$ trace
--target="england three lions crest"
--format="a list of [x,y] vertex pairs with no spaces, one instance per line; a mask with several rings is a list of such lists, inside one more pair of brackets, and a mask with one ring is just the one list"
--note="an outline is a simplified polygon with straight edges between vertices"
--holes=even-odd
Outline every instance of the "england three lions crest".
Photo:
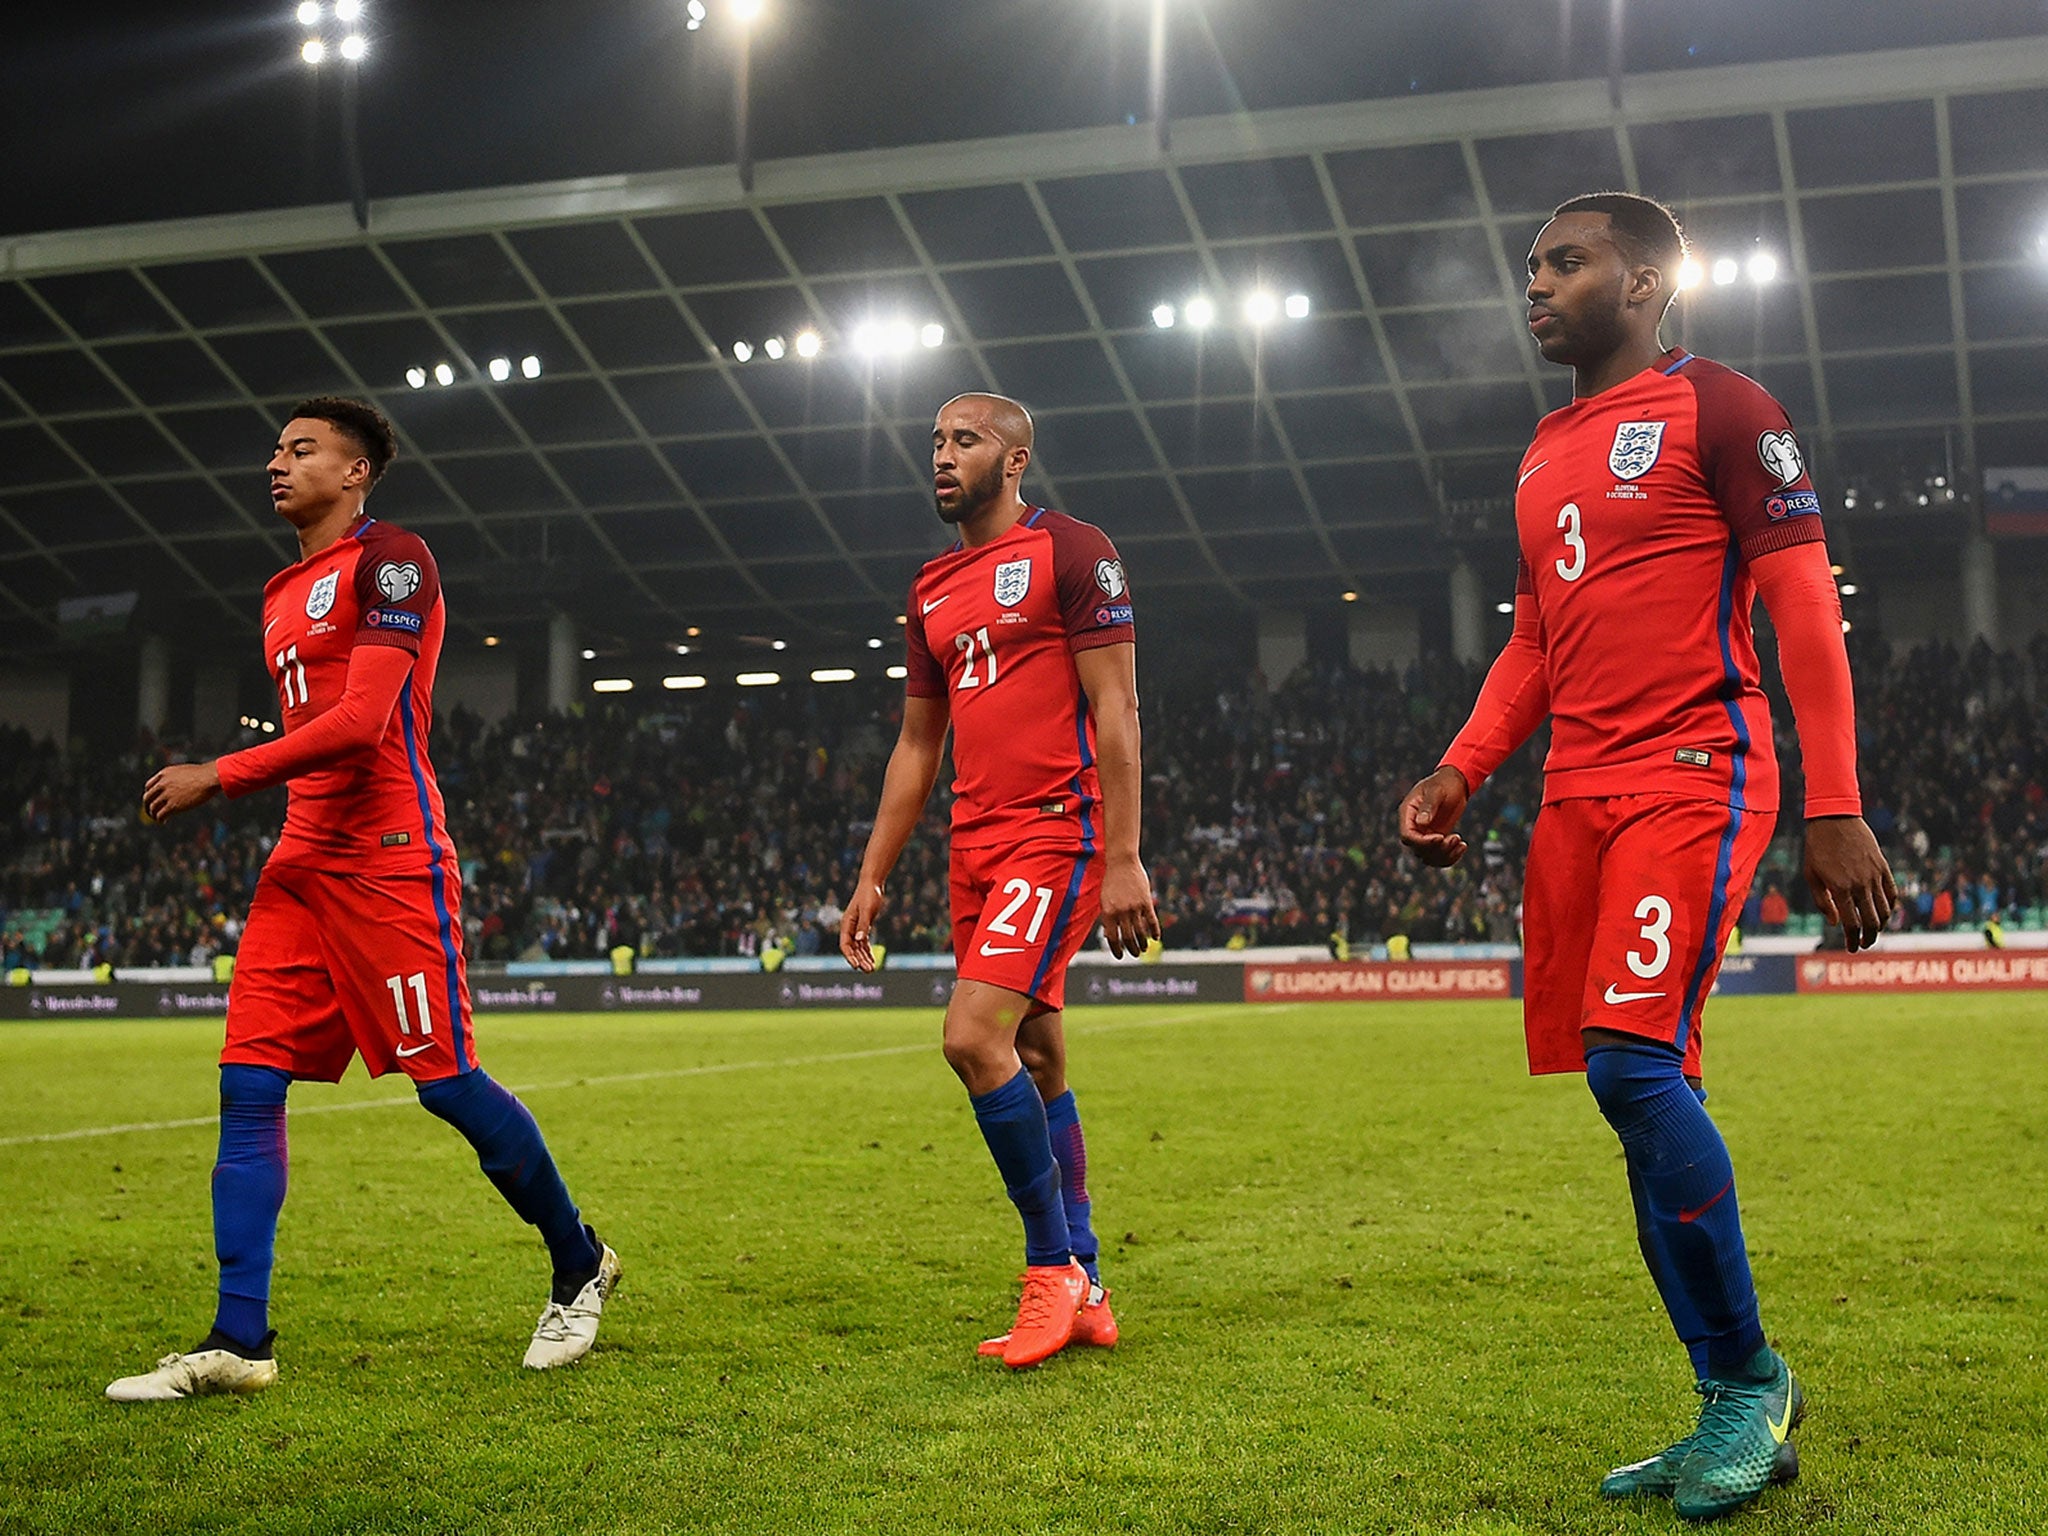
[[1028,594],[1032,570],[1032,560],[1028,558],[998,563],[994,570],[993,596],[1000,606],[1008,608],[1017,606]]
[[1609,458],[1610,469],[1617,478],[1624,481],[1634,481],[1649,471],[1659,459],[1666,421],[1650,422],[1625,422],[1618,425]]
[[317,620],[325,617],[333,608],[337,593],[339,571],[330,571],[317,579],[309,590],[305,605],[306,617]]

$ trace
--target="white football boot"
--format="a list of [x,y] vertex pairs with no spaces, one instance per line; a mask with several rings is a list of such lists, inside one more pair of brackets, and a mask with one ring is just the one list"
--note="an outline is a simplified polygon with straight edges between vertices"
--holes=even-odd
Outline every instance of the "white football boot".
[[117,1379],[105,1389],[106,1398],[119,1402],[164,1401],[215,1394],[251,1394],[272,1386],[278,1378],[278,1367],[271,1348],[275,1335],[273,1330],[257,1348],[262,1358],[253,1358],[228,1347],[214,1347],[220,1336],[212,1334],[191,1352],[168,1354],[148,1373]]
[[567,1305],[551,1299],[540,1318],[523,1361],[524,1367],[539,1370],[571,1365],[583,1358],[594,1344],[603,1307],[617,1287],[621,1273],[620,1261],[612,1248],[600,1241],[601,1257],[598,1272]]

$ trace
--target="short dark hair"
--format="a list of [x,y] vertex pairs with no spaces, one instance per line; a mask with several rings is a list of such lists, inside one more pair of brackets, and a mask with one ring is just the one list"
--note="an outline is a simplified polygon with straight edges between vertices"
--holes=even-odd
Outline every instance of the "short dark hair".
[[1666,272],[1675,294],[1678,268],[1688,253],[1687,241],[1679,221],[1670,209],[1654,199],[1626,192],[1610,191],[1580,195],[1564,202],[1554,210],[1553,217],[1574,213],[1596,213],[1608,216],[1615,241],[1623,257],[1631,266],[1652,265]]
[[391,423],[378,408],[367,402],[349,397],[321,396],[301,401],[291,410],[290,419],[318,419],[330,423],[351,440],[371,466],[370,484],[374,485],[397,456],[397,441]]

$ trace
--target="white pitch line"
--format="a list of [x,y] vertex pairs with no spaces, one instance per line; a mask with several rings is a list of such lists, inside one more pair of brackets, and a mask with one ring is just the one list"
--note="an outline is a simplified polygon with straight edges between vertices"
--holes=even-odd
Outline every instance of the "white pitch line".
[[[746,1071],[784,1069],[931,1052],[935,1042],[923,1041],[912,1044],[778,1059],[717,1063],[681,1068],[596,1076],[511,1086],[515,1094],[714,1075]],[[123,1134],[216,1126],[217,1114],[6,1137],[0,1137],[0,1147],[63,1142]],[[1117,1022],[1070,1032],[1078,1036],[1091,1036],[1120,1030],[1171,1025],[1241,1010],[1240,1005],[1229,1005],[1196,1013]],[[381,1099],[290,1107],[289,1117],[403,1107],[417,1103],[412,1097],[395,1096]],[[1261,1010],[1266,1013],[1302,1006],[1292,1004]]]

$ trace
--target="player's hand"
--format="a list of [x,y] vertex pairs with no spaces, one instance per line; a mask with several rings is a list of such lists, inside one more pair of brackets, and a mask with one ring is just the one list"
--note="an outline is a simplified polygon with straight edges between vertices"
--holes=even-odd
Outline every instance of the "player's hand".
[[1105,869],[1102,887],[1100,921],[1111,952],[1117,957],[1141,955],[1150,940],[1162,937],[1149,878],[1139,858],[1134,855],[1112,861]]
[[144,788],[142,799],[144,809],[153,820],[160,821],[203,804],[221,792],[221,786],[215,762],[201,764],[175,764],[166,766],[153,775]]
[[1446,764],[1413,787],[1400,806],[1399,830],[1402,843],[1425,863],[1439,868],[1456,864],[1466,851],[1467,842],[1453,831],[1468,802],[1470,790],[1461,772]]
[[1811,818],[1805,824],[1806,840],[1805,875],[1816,906],[1828,923],[1842,928],[1847,949],[1852,952],[1873,946],[1897,904],[1897,892],[1891,870],[1867,824],[1857,815]]
[[885,903],[885,899],[880,886],[862,881],[848,902],[841,923],[840,948],[849,965],[857,971],[873,972],[876,968],[871,942],[874,926]]

